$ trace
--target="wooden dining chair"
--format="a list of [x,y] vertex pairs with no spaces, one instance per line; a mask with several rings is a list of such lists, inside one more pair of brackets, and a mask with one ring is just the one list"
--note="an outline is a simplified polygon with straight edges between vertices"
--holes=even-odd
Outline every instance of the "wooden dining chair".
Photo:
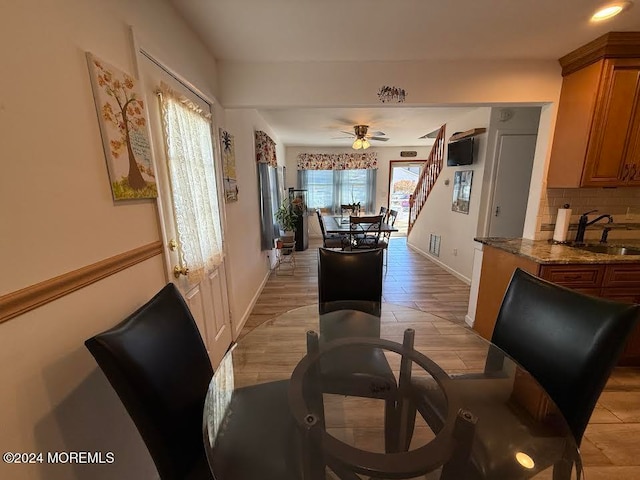
[[[492,338],[492,344],[510,356],[536,379],[557,405],[579,445],[596,403],[612,370],[615,366],[627,339],[640,317],[640,306],[620,303],[587,295],[538,278],[518,268],[513,275],[501,305]],[[505,457],[501,460],[495,457],[489,462],[482,453],[490,445],[494,452],[513,435],[519,435],[516,431],[508,433],[509,422],[500,421],[513,413],[496,410],[493,423],[502,424],[500,429],[478,427],[473,460],[483,478],[493,478],[498,470],[514,459]],[[415,378],[412,383],[417,408],[435,431],[439,430],[447,410],[446,400],[432,382]],[[485,368],[484,378],[492,377],[499,371],[498,352],[490,350]],[[466,382],[469,388],[481,388],[483,375],[455,375],[456,382]],[[474,405],[467,405],[468,409],[473,412]],[[405,439],[404,448],[409,444]]]
[[202,436],[202,423],[204,400],[213,371],[208,354],[191,313],[183,298],[174,285],[169,283],[149,301],[117,325],[87,340],[85,344],[121,400],[145,442],[162,480],[213,480],[206,459]]

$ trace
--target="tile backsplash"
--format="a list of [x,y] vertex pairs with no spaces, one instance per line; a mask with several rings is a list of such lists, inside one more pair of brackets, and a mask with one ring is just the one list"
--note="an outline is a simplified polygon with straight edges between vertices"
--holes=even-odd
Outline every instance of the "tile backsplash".
[[[565,204],[569,204],[572,211],[570,231],[575,229],[581,214],[591,210],[598,209],[598,214],[610,214],[614,217],[613,229],[609,235],[609,239],[640,238],[640,187],[625,187],[619,188],[548,188],[542,195],[538,219],[536,239],[552,239],[558,209]],[[589,227],[585,239],[590,240],[596,240],[600,238],[601,228],[596,224]],[[591,214],[589,218],[595,218]]]

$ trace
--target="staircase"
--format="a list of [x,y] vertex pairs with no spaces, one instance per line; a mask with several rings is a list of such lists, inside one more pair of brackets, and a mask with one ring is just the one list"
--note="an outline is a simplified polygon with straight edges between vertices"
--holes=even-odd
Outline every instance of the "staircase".
[[445,144],[444,138],[446,125],[442,125],[436,137],[435,142],[419,178],[415,189],[409,200],[409,215],[407,236],[411,231],[413,226],[429,195],[443,167]]

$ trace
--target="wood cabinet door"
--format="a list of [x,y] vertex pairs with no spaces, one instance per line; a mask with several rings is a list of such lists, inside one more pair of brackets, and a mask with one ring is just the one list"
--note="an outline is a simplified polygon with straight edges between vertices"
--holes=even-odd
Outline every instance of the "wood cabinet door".
[[[623,351],[618,365],[623,366],[636,366],[640,365],[640,325],[637,325],[630,335]],[[603,288],[601,294],[602,297],[625,303],[640,303],[640,293],[638,287],[632,288]]]
[[638,107],[638,98],[640,71],[640,59],[613,59],[605,61],[604,76],[600,84],[592,128],[587,149],[587,156],[581,186],[617,186],[625,183],[624,176],[629,177],[631,167],[627,159],[628,152],[633,150],[633,141],[636,135],[632,130],[637,124],[634,120],[634,115]]
[[[635,99],[635,107],[627,150],[621,178],[625,185],[634,186],[640,186],[640,99]],[[640,95],[640,88],[636,92],[639,97]]]

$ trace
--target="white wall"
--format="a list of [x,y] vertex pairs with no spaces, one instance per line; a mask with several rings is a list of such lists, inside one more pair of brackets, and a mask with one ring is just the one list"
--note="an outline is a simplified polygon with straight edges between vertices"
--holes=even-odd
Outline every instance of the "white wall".
[[[0,55],[3,73],[0,77],[0,153],[3,170],[0,176],[0,260],[5,274],[0,280],[0,296],[118,254],[160,240],[155,201],[147,200],[113,203],[84,51],[88,51],[125,70],[133,73],[133,57],[128,28],[132,24],[138,37],[154,54],[211,97],[217,93],[215,61],[165,1],[153,0],[25,0],[18,2],[4,2],[0,19]],[[85,339],[117,323],[157,292],[166,282],[162,255],[157,256],[30,312],[0,324],[0,451],[21,452],[86,450],[115,452],[115,463],[107,466],[75,465],[0,465],[0,478],[16,480],[119,479],[148,479],[157,477],[152,461],[126,412],[83,344]]]
[[[483,177],[480,210],[477,232],[477,236],[488,236],[490,217],[493,213],[491,209],[493,184],[495,180],[497,165],[497,142],[500,135],[511,133],[524,134],[538,134],[538,130],[541,119],[541,107],[523,107],[519,108],[507,107],[503,108],[493,108],[491,112],[489,127],[486,135],[487,139],[487,151]],[[534,156],[534,165],[537,158],[540,165],[544,165],[547,151],[544,139],[537,138],[536,143],[536,150]],[[531,194],[540,196],[539,186],[541,181],[538,175],[540,168],[532,172],[532,178],[530,184],[530,199],[535,207],[540,203],[536,200],[531,200]],[[501,116],[505,112],[511,115],[505,120]],[[543,130],[542,137],[549,138],[547,132]],[[529,205],[526,212],[530,211]]]
[[285,164],[285,149],[269,126],[255,110],[249,109],[232,110],[225,111],[225,129],[234,136],[237,178],[239,190],[238,201],[226,204],[227,232],[231,240],[227,244],[230,259],[229,263],[234,321],[234,328],[242,326],[246,320],[261,288],[269,274],[269,261],[267,257],[272,251],[261,252],[258,179],[255,149],[255,130],[265,131],[276,143],[276,154],[279,164]]
[[[474,242],[480,210],[480,202],[487,145],[487,133],[475,137],[474,147],[477,153],[474,164],[467,166],[447,167],[445,153],[445,165],[408,238],[409,245],[426,254],[428,251],[430,234],[441,235],[440,257],[432,257],[461,279],[470,282],[473,263]],[[471,196],[468,215],[451,210],[454,173],[454,171],[473,170]],[[488,128],[490,119],[491,108],[479,107],[465,116],[447,124],[445,138],[448,139],[455,132],[468,130],[474,128]],[[448,179],[449,185],[444,184]]]
[[387,62],[317,62],[247,63],[219,62],[220,99],[226,107],[273,107],[356,106],[379,105],[376,93],[381,85],[401,85],[408,93],[405,105],[464,105],[493,104],[507,102],[534,102],[541,103],[557,101],[561,84],[560,67],[557,61],[523,60],[501,61],[458,60],[425,62],[411,61]]

